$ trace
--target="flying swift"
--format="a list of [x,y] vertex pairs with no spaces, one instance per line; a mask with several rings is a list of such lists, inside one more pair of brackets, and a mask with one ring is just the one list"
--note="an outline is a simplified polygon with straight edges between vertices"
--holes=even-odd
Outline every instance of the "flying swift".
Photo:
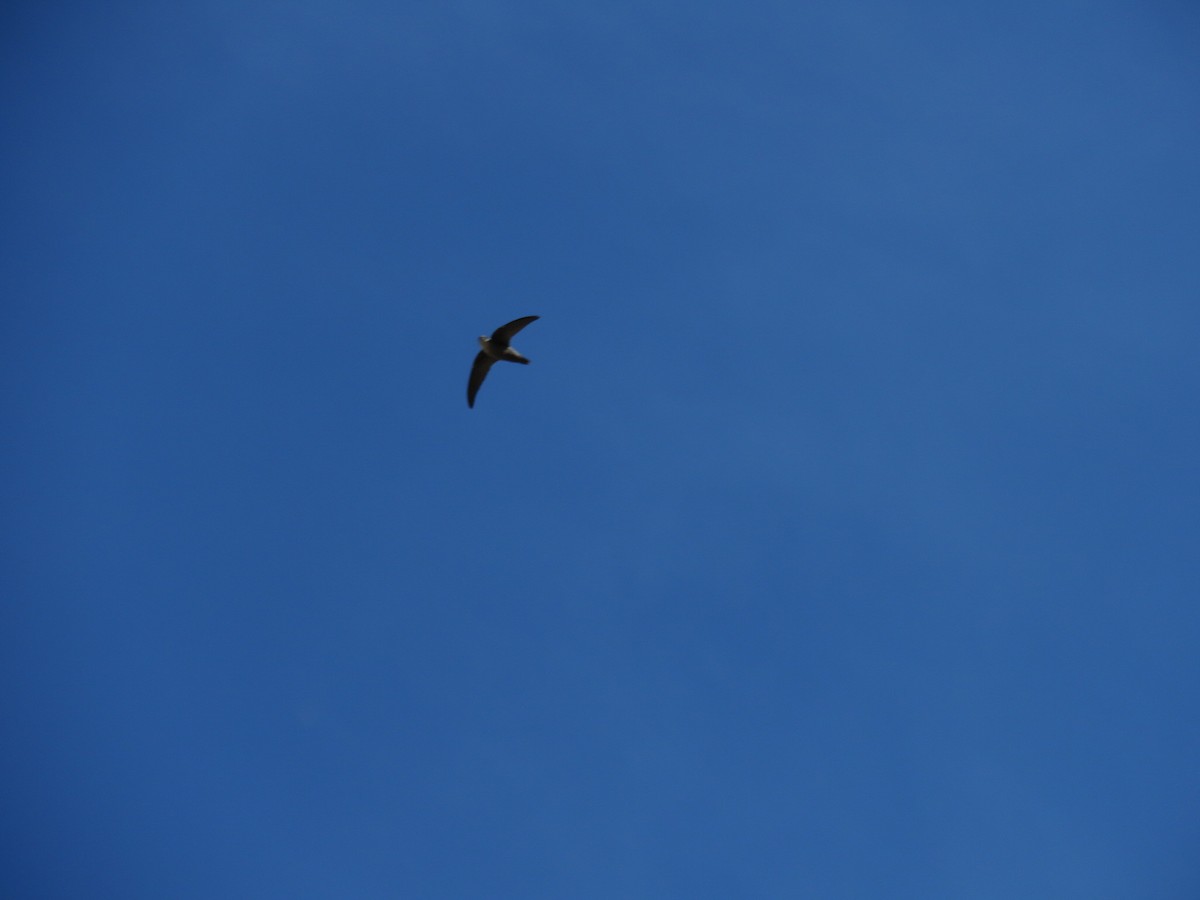
[[529,364],[529,360],[510,346],[510,340],[519,331],[540,317],[533,315],[516,319],[496,329],[490,337],[483,335],[478,338],[481,350],[477,355],[472,366],[467,391],[468,406],[472,409],[478,391],[494,362],[507,361],[524,364]]

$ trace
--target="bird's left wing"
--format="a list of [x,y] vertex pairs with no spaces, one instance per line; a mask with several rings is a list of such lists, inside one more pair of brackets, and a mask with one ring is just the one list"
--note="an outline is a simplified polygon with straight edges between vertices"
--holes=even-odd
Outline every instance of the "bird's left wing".
[[471,370],[467,392],[468,406],[472,408],[477,393],[494,361],[488,355],[481,351],[476,357]]

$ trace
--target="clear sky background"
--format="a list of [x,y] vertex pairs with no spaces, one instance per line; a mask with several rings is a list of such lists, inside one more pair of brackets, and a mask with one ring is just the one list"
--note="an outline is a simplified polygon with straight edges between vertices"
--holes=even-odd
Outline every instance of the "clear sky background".
[[[1200,9],[1172,0],[963,2],[450,2],[9,3],[0,27],[0,376],[3,385],[0,889],[19,898],[784,898],[1197,898],[1200,886]],[[471,411],[464,396],[477,335],[530,313],[542,316],[513,342],[533,364],[496,366]]]

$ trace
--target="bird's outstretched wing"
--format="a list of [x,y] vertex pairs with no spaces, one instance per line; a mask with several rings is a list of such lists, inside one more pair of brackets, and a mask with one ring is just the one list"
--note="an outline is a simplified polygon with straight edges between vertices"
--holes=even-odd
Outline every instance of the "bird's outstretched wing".
[[475,358],[470,374],[467,393],[468,404],[469,408],[473,408],[475,397],[487,374],[494,360],[482,351]]
[[522,329],[540,317],[536,315],[516,319],[496,329],[491,336],[491,340],[498,343],[503,346],[506,346],[513,336]]

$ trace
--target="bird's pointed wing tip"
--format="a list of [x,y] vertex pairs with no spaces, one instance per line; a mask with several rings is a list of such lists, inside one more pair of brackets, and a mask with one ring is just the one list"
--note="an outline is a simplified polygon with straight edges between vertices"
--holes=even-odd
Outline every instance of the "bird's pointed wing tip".
[[497,329],[492,336],[493,339],[505,343],[514,335],[526,326],[540,318],[538,315],[532,315],[519,318],[509,322]]
[[473,408],[475,397],[491,366],[492,362],[491,358],[481,351],[476,357],[472,366],[468,384],[467,395],[469,408]]

